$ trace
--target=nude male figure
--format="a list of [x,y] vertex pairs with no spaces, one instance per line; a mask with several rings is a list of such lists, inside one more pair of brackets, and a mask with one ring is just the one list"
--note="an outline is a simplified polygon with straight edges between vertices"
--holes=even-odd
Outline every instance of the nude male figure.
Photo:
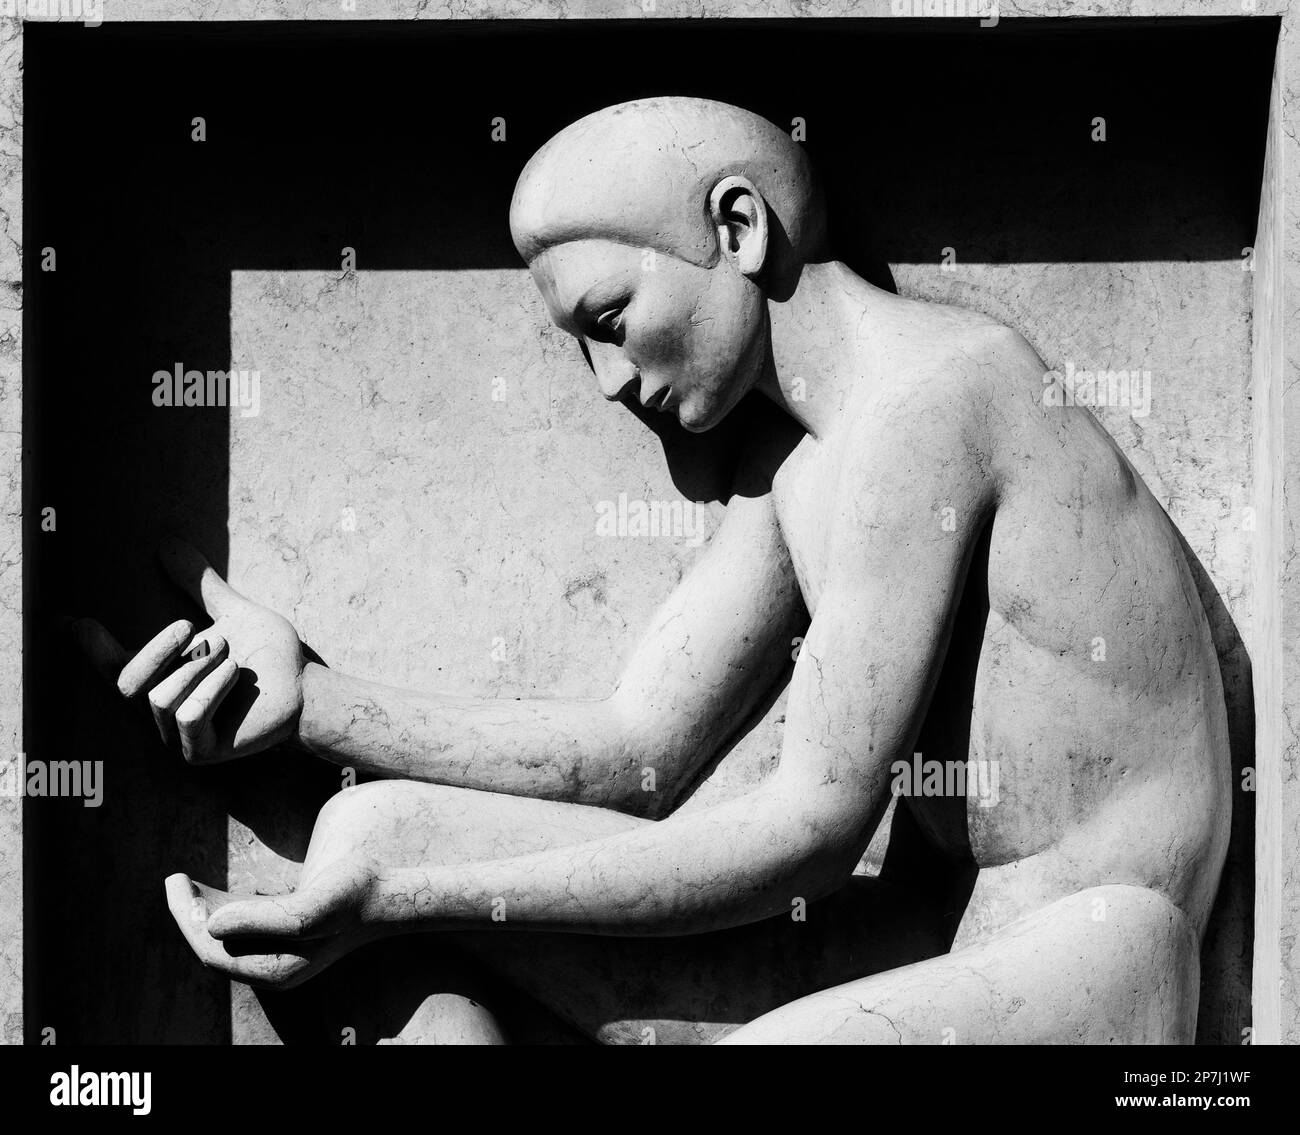
[[[555,321],[578,338],[606,398],[630,397],[705,432],[756,389],[784,412],[785,431],[751,439],[723,525],[696,567],[664,604],[608,698],[497,702],[383,688],[306,662],[291,624],[233,591],[192,548],[173,543],[164,558],[215,621],[201,633],[184,621],[166,629],[121,670],[121,692],[147,695],[162,734],[196,764],[244,757],[284,740],[385,779],[341,792],[321,811],[296,893],[240,900],[176,875],[166,885],[177,923],[202,962],[250,984],[283,989],[310,978],[362,943],[427,930],[428,996],[417,1039],[495,1042],[503,1036],[488,1006],[439,987],[435,959],[454,944],[594,1040],[675,1042],[1182,1042],[1194,1039],[1201,941],[1225,852],[1230,810],[1226,723],[1216,654],[1176,532],[1140,478],[1088,410],[1045,396],[1044,366],[1020,335],[973,312],[903,299],[870,286],[828,255],[820,194],[802,150],[768,122],[725,104],[667,97],[609,108],[570,126],[533,157],[516,187],[511,230]],[[919,750],[927,760],[998,762],[998,799],[914,797],[899,802],[896,818],[936,862],[970,868],[975,878],[949,947],[906,928],[905,906],[852,874],[891,797],[891,767]],[[778,768],[744,797],[705,807],[679,803],[787,670],[791,641],[800,635]],[[643,769],[655,769],[658,793],[643,791]],[[211,652],[190,660],[195,638]]]

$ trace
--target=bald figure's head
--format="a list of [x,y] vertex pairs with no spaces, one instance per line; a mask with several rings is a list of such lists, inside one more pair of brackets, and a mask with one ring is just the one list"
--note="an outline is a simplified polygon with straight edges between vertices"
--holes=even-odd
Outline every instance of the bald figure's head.
[[637,398],[644,407],[675,415],[688,430],[708,430],[766,376],[771,360],[768,303],[786,301],[796,288],[803,265],[820,253],[824,229],[823,209],[811,168],[799,146],[770,122],[739,108],[698,99],[660,98],[622,104],[585,117],[556,135],[529,161],[516,186],[511,209],[511,232],[556,324],[577,337],[604,393],[609,399]]
[[764,280],[770,290],[783,291],[803,263],[820,252],[825,230],[824,208],[813,171],[801,147],[769,121],[740,108],[702,98],[662,97],[624,103],[587,115],[552,138],[529,160],[516,185],[509,218],[516,248],[529,265],[544,249],[575,240],[599,238],[673,255],[699,266],[713,267],[721,253],[710,205],[711,192],[726,178],[740,176],[753,183],[767,209],[768,236]]

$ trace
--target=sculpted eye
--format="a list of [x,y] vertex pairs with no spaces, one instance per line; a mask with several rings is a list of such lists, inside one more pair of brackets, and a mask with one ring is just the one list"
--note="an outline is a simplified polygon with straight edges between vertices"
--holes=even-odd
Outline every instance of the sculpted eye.
[[611,336],[615,336],[621,333],[624,307],[620,305],[608,309],[600,314],[596,321],[597,326],[604,332]]

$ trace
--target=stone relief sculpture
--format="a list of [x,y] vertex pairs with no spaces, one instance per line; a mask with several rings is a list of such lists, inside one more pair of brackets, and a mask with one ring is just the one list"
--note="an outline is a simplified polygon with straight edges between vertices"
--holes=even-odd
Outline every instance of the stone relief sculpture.
[[[867,284],[832,255],[818,183],[802,149],[774,125],[734,106],[686,98],[657,98],[608,108],[569,126],[534,155],[517,183],[509,224],[554,322],[577,338],[605,398],[630,399],[707,432],[755,390],[781,410],[780,426],[749,438],[722,528],[639,641],[611,696],[586,700],[478,700],[382,687],[309,661],[290,622],[230,588],[193,547],[174,541],[163,550],[171,574],[204,605],[212,625],[172,624],[131,658],[97,625],[83,634],[128,698],[147,698],[162,736],[195,765],[250,757],[283,742],[382,778],[338,793],[319,814],[297,890],[281,897],[238,897],[173,874],[165,883],[175,920],[200,962],[256,987],[292,988],[365,943],[421,930],[418,977],[429,998],[400,1039],[419,1043],[503,1040],[490,1003],[450,994],[442,968],[465,954],[593,1040],[674,1043],[1192,1042],[1196,1026],[1200,944],[1223,864],[1229,824],[1229,763],[1222,686],[1209,631],[1176,531],[1140,477],[1088,410],[1055,397],[1043,364],[1019,334],[971,311],[905,299]],[[786,674],[797,641],[779,767],[745,797],[700,807],[682,800]],[[853,874],[906,770],[885,868],[878,879]]]

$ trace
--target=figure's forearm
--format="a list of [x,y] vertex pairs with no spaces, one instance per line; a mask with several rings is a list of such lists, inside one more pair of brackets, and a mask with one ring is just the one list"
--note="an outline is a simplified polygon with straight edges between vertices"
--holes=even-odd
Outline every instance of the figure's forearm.
[[367,925],[390,933],[491,926],[618,936],[672,936],[719,930],[794,910],[834,889],[852,871],[853,855],[842,840],[828,839],[809,810],[789,806],[761,790],[745,798],[699,812],[683,814],[606,839],[504,860],[433,868],[396,869],[384,872],[362,916]]
[[623,748],[622,733],[605,702],[570,700],[498,700],[424,694],[370,683],[309,663],[303,674],[304,706],[298,734],[302,745],[316,754],[374,775],[409,778],[454,786],[612,807],[637,789],[640,762]]

